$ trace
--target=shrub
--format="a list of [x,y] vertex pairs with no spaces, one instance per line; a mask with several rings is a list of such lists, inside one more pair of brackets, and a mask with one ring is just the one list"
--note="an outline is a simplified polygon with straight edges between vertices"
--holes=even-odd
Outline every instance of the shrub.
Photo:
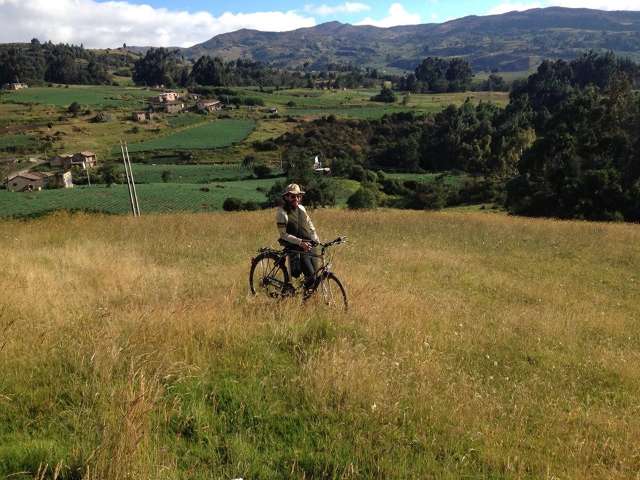
[[351,195],[347,201],[348,207],[352,209],[372,209],[377,207],[377,197],[376,193],[372,188],[364,187],[360,187],[355,193]]
[[270,167],[264,164],[258,164],[253,167],[253,172],[256,177],[261,179],[264,178],[268,178],[272,173],[272,171]]
[[73,116],[77,116],[80,112],[82,108],[80,104],[79,103],[74,101],[74,102],[71,103],[68,108],[68,112],[72,114]]
[[243,204],[242,200],[239,199],[234,197],[227,197],[223,203],[223,210],[226,211],[237,211],[242,210]]
[[379,94],[371,97],[371,101],[381,102],[388,103],[394,103],[396,100],[396,96],[392,90],[386,87],[383,87]]
[[252,145],[255,150],[258,151],[274,151],[278,149],[278,146],[274,140],[270,139],[263,141],[254,141]]
[[104,112],[98,112],[94,118],[92,120],[93,123],[105,123],[110,121],[111,117],[108,113]]

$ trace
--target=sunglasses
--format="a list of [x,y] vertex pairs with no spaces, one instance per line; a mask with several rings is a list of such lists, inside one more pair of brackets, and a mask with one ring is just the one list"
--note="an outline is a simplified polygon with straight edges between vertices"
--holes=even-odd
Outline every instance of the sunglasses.
[[297,198],[299,199],[303,197],[303,195],[301,194],[291,194],[291,193],[287,195],[291,198]]

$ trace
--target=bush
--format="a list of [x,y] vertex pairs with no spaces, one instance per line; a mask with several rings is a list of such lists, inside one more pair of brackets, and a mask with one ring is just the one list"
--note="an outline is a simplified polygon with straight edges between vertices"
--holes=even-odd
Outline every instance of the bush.
[[111,117],[108,113],[104,112],[100,112],[96,114],[96,115],[92,120],[93,123],[105,123],[110,121]]
[[255,151],[274,151],[278,149],[278,146],[274,140],[268,139],[270,140],[260,141],[254,141],[252,145]]
[[364,168],[360,165],[353,165],[351,169],[350,175],[350,179],[355,180],[361,182],[365,180],[366,178],[366,172]]
[[260,179],[270,177],[272,173],[272,171],[270,167],[264,164],[258,164],[253,167],[253,172],[256,177]]
[[74,102],[71,103],[68,108],[68,112],[72,114],[73,116],[77,116],[80,112],[82,108],[80,104],[79,103],[74,101]]
[[355,193],[351,195],[347,201],[348,207],[352,209],[373,209],[377,207],[377,196],[375,191],[371,188],[364,187],[360,187]]
[[223,203],[223,210],[226,211],[237,211],[242,210],[243,204],[242,200],[239,199],[234,197],[227,197]]
[[224,200],[223,206],[223,210],[228,211],[242,211],[244,210],[249,211],[253,211],[261,209],[262,207],[260,203],[251,200],[246,202],[234,197],[229,197]]
[[379,94],[371,97],[371,101],[381,102],[388,103],[394,103],[396,100],[396,96],[392,90],[386,87],[383,87]]

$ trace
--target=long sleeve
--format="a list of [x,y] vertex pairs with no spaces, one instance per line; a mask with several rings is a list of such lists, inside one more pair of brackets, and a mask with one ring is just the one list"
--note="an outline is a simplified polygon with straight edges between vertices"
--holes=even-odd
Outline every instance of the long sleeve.
[[300,210],[301,210],[305,217],[305,223],[307,227],[308,232],[311,234],[311,240],[312,240],[316,242],[320,242],[320,240],[315,227],[310,218],[304,207],[300,206]]

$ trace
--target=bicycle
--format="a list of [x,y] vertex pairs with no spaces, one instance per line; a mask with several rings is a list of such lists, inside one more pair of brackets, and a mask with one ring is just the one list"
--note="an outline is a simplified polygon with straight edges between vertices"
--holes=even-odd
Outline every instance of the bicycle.
[[[314,247],[321,246],[321,254],[317,254],[295,250],[286,246],[280,250],[267,247],[260,248],[256,257],[252,258],[249,276],[249,287],[252,295],[262,294],[272,299],[280,299],[294,297],[302,294],[304,302],[315,297],[327,306],[342,308],[345,312],[348,308],[348,301],[346,291],[341,282],[331,270],[331,262],[325,254],[333,246],[342,244],[346,241],[346,237],[339,237],[327,243],[310,242]],[[321,259],[321,265],[314,273],[314,280],[310,287],[306,288],[301,284],[296,286],[292,282],[286,259],[293,253]]]

